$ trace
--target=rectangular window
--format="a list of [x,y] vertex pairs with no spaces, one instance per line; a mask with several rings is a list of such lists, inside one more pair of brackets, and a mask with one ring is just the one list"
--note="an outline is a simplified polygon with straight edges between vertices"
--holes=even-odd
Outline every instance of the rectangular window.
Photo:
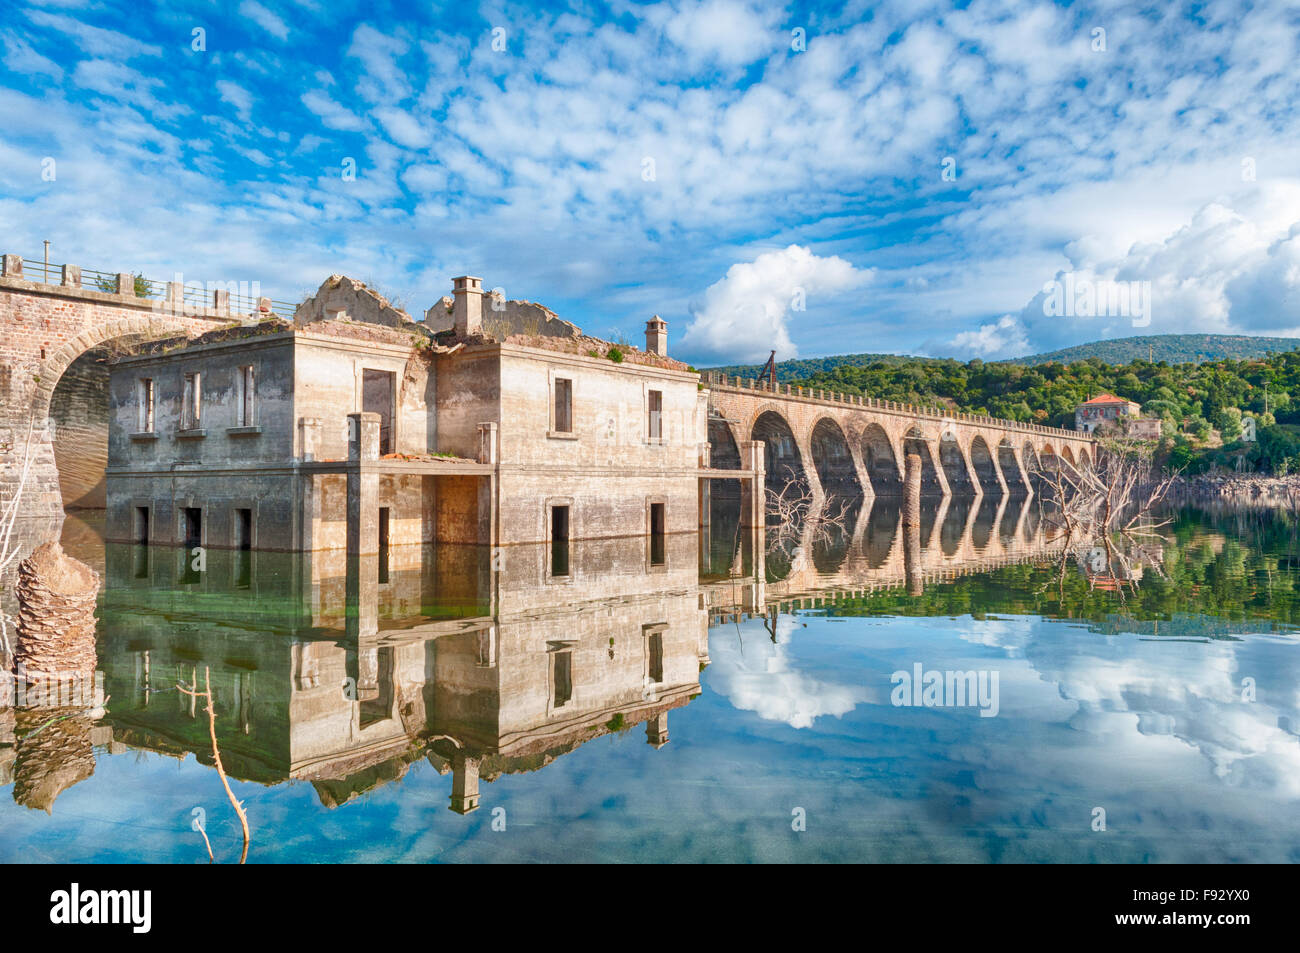
[[236,550],[246,551],[251,549],[252,523],[252,510],[248,508],[235,508],[234,513],[234,546]]
[[572,406],[572,381],[568,379],[557,378],[555,382],[554,399],[554,431],[561,433],[571,433],[573,429]]
[[255,395],[256,391],[254,366],[241,366],[237,372],[235,385],[236,395],[236,426],[243,427],[250,427],[255,426]]
[[553,706],[558,708],[568,703],[572,696],[572,653],[568,651],[552,652],[553,682]]
[[665,528],[666,515],[665,511],[666,503],[650,503],[650,562],[652,566],[664,565],[666,561]]
[[648,634],[647,641],[647,672],[649,680],[653,683],[662,683],[664,679],[663,670],[663,644],[662,631],[655,631]]
[[184,374],[182,413],[182,429],[188,430],[201,428],[201,375],[197,372]]
[[557,577],[569,576],[569,516],[570,508],[566,506],[552,506],[551,511],[551,575]]
[[184,545],[188,550],[202,545],[202,523],[201,508],[187,507],[183,509],[183,521]]
[[148,544],[149,540],[150,520],[150,511],[148,506],[139,506],[135,508],[133,535],[134,541],[138,544]]
[[142,433],[150,433],[154,431],[154,414],[155,400],[154,381],[149,378],[142,378],[137,381],[138,431]]
[[389,545],[390,523],[390,507],[380,507],[378,517],[378,582],[386,585],[389,581]]
[[391,372],[363,368],[362,393],[362,411],[380,415],[380,428],[379,453],[383,455],[395,452],[393,427],[395,384],[395,375]]
[[648,394],[648,435],[651,440],[662,439],[662,391],[652,390]]

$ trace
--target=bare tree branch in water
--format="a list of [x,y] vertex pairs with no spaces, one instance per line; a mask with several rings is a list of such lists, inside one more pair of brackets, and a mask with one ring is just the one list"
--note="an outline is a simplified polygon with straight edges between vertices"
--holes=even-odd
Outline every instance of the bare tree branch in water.
[[834,532],[847,532],[846,523],[852,507],[849,499],[838,496],[825,496],[819,507],[807,481],[798,479],[791,468],[787,467],[786,481],[778,492],[769,486],[766,490],[766,510],[769,526],[775,524],[775,545],[802,538],[804,531],[811,530],[814,543],[830,543]]
[[1063,457],[1054,457],[1051,465],[1038,464],[1032,472],[1050,489],[1040,499],[1044,520],[1066,532],[1068,538],[1098,538],[1117,532],[1135,536],[1155,536],[1157,529],[1168,523],[1169,519],[1156,520],[1152,512],[1167,498],[1177,473],[1155,469],[1147,446],[1113,438],[1101,442],[1097,463],[1092,466],[1077,466]]
[[[243,835],[243,848],[239,863],[244,865],[248,855],[250,840],[250,835],[246,812],[241,803],[235,798],[223,766],[219,750],[215,725],[215,714],[209,669],[205,666],[205,689],[202,693],[197,690],[197,676],[195,675],[193,689],[188,689],[178,682],[177,688],[180,692],[194,698],[205,698],[215,766],[227,795],[240,821]],[[207,834],[203,831],[204,841],[208,841]],[[212,855],[210,843],[208,847],[210,858]]]
[[1151,445],[1122,438],[1101,438],[1094,466],[1079,466],[1058,455],[1049,466],[1039,463],[1032,471],[1047,489],[1039,498],[1044,521],[1066,532],[1067,552],[1063,553],[1057,583],[1062,596],[1068,552],[1073,548],[1091,587],[1112,589],[1122,603],[1127,593],[1137,591],[1140,566],[1150,566],[1163,576],[1162,558],[1145,543],[1162,538],[1159,529],[1172,521],[1171,517],[1156,517],[1155,512],[1168,496],[1178,473],[1156,469],[1153,462]]
[[[11,496],[0,509],[0,574],[17,558],[21,547],[13,542],[13,530],[19,512],[24,491],[29,477],[32,460],[32,447],[35,430],[35,418],[33,414],[29,419],[29,424],[18,481]],[[15,648],[9,637],[9,621],[7,613],[0,606],[0,666],[7,668],[14,658]],[[0,452],[6,455],[14,452],[15,448],[11,443],[0,448]]]

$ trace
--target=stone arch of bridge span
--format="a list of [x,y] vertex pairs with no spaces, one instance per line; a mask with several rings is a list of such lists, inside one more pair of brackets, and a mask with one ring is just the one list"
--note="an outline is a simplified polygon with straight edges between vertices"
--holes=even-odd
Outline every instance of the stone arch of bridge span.
[[875,497],[902,497],[902,460],[898,458],[895,442],[879,423],[873,422],[867,424],[857,439],[866,474]]
[[811,431],[810,450],[820,485],[826,494],[847,497],[861,497],[864,493],[864,489],[858,478],[858,470],[849,442],[839,424],[829,416],[822,416],[815,423]]
[[946,430],[940,437],[938,443],[938,455],[951,493],[956,496],[968,497],[976,495],[977,489],[972,481],[966,458],[960,442],[954,433]]
[[1064,445],[1061,450],[1061,456],[1071,467],[1075,466],[1076,461],[1070,445]]
[[1092,467],[1092,460],[1086,448],[1081,448],[1079,452],[1078,461],[1079,466],[1086,469]]
[[921,482],[921,496],[944,496],[943,487],[938,475],[939,462],[931,451],[931,447],[937,444],[937,440],[928,438],[919,426],[914,425],[903,432],[901,443],[904,462],[907,455],[915,453],[920,457],[922,469]]
[[776,409],[763,409],[756,415],[750,428],[751,440],[765,442],[766,487],[779,493],[792,481],[807,489],[812,489],[812,481],[793,429],[786,417]]
[[719,417],[710,417],[708,421],[708,437],[710,445],[710,466],[718,469],[741,469],[741,458],[737,439],[730,423],[726,420]]
[[983,491],[987,494],[1001,493],[1001,485],[998,479],[998,468],[992,452],[986,439],[981,435],[977,434],[971,439],[969,451],[969,460]]
[[998,461],[1009,492],[1013,494],[1026,492],[1029,486],[1026,473],[1022,469],[1016,458],[1015,448],[1010,438],[1004,437],[998,444],[997,449]]
[[[23,514],[42,517],[60,515],[65,507],[104,507],[104,471],[106,466],[109,405],[108,381],[109,363],[115,350],[155,339],[190,336],[194,331],[184,318],[136,312],[92,324],[41,359],[30,379],[11,381],[7,417],[16,454],[24,455],[29,424],[33,427],[31,467],[23,491]],[[13,491],[7,484],[17,482],[18,475],[5,473],[6,495]]]

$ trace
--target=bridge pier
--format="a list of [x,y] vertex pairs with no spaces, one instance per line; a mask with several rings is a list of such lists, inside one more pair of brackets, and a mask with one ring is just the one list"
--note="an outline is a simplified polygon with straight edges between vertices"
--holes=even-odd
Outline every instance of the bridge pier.
[[1007,496],[1010,492],[1009,485],[1002,468],[998,452],[993,452],[992,459],[994,474],[998,484],[1000,492],[1003,497]]

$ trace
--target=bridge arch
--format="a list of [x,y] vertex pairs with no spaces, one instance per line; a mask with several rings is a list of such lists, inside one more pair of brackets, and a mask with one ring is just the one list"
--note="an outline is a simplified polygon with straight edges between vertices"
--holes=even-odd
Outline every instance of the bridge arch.
[[1027,476],[1017,459],[1014,446],[1009,438],[1003,438],[997,445],[998,462],[1001,468],[1009,493],[1013,494],[1026,492],[1029,487]]
[[902,496],[902,461],[897,458],[893,441],[881,425],[874,421],[867,424],[858,438],[865,470],[875,496]]
[[971,440],[969,452],[969,459],[983,490],[986,494],[1001,493],[1001,485],[998,480],[998,468],[988,444],[982,435],[977,434]]
[[708,437],[710,445],[710,467],[721,469],[741,469],[741,459],[737,441],[731,425],[728,421],[720,417],[710,416],[708,420]]
[[976,492],[961,445],[955,434],[946,432],[940,436],[938,443],[938,454],[951,493],[960,496],[973,496]]
[[[109,347],[116,344],[131,345],[154,339],[193,335],[219,326],[216,322],[157,314],[151,310],[124,309],[121,315],[92,321],[76,335],[9,380],[3,418],[6,439],[11,440],[20,454],[26,445],[28,427],[32,427],[31,466],[23,495],[23,516],[61,521],[65,506],[104,507],[104,471],[107,464]],[[17,472],[0,474],[5,483],[18,481]]]
[[1091,468],[1092,465],[1092,461],[1086,448],[1081,448],[1079,452],[1078,465],[1083,468]]
[[1061,452],[1061,456],[1071,467],[1075,466],[1075,458],[1069,445],[1063,445]]
[[938,463],[930,452],[931,441],[927,439],[919,427],[914,425],[904,432],[902,442],[904,457],[914,453],[920,457],[922,469],[921,482],[921,492],[923,496],[943,496],[943,489],[938,477],[936,467]]
[[806,486],[810,483],[805,462],[798,446],[792,427],[784,416],[776,410],[766,408],[757,415],[751,427],[751,439],[765,443],[766,487],[780,492],[790,480]]
[[839,424],[827,415],[817,420],[812,429],[810,443],[811,456],[822,488],[827,495],[854,497],[863,496],[864,490],[858,479],[857,470],[848,441]]

